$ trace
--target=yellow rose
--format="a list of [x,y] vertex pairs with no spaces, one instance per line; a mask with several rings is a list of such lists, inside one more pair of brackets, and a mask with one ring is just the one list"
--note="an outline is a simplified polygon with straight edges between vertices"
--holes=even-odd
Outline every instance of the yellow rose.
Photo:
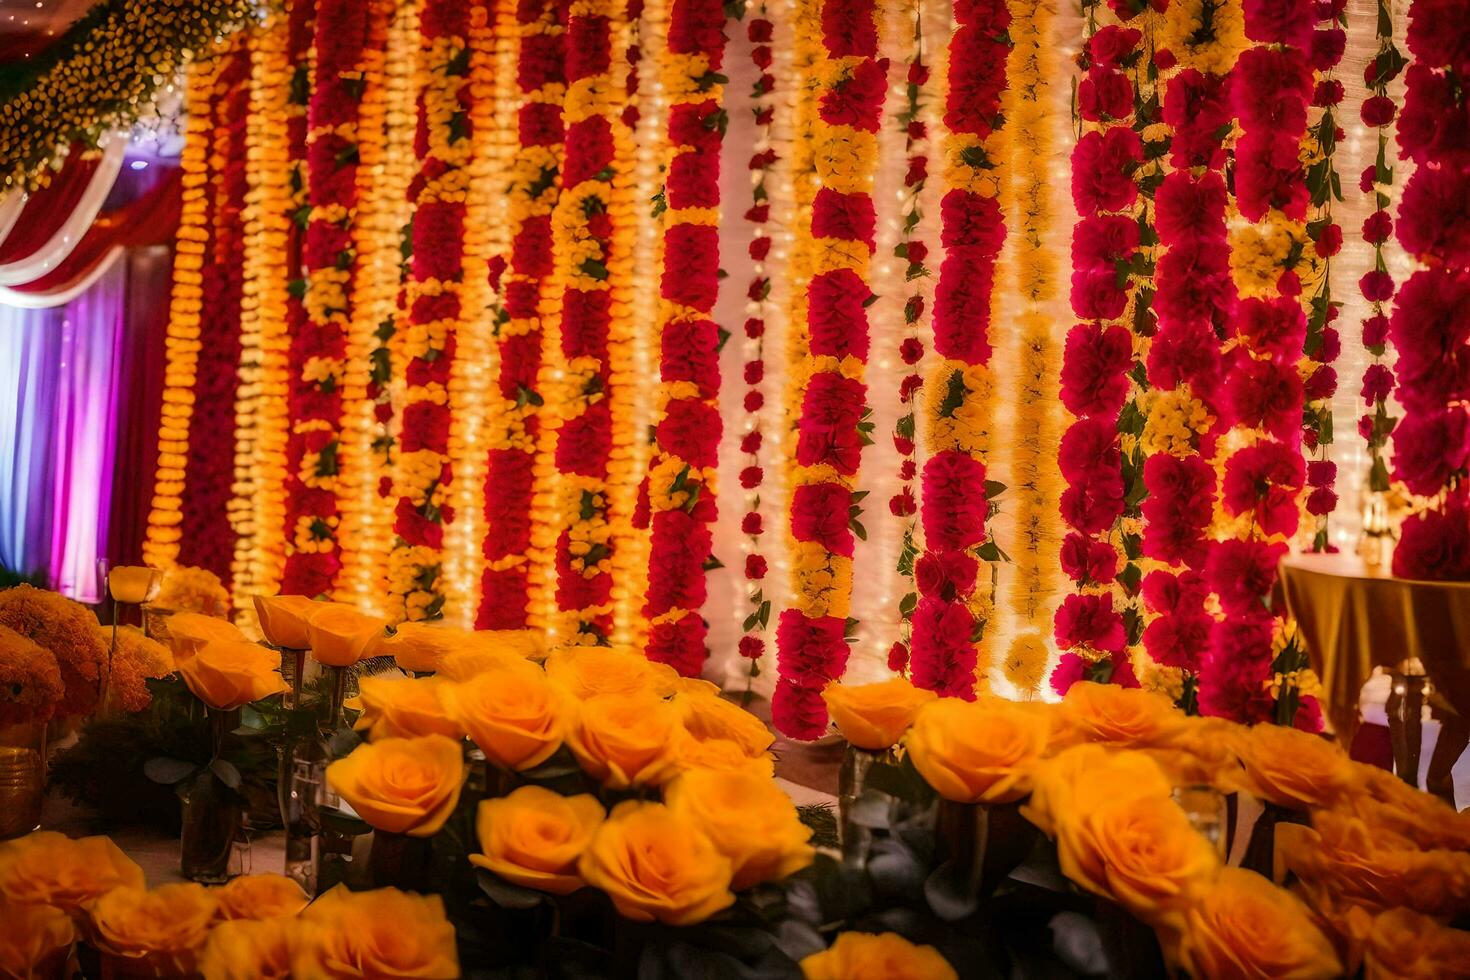
[[171,650],[177,663],[181,664],[195,654],[199,648],[214,642],[249,642],[248,638],[232,623],[227,620],[192,612],[180,612],[168,618],[168,637]]
[[1172,792],[1172,786],[1157,762],[1147,754],[1137,751],[1120,751],[1096,744],[1084,744],[1066,750],[1038,766],[1033,772],[1033,793],[1022,810],[1026,818],[1049,835],[1056,836],[1058,823],[1071,812],[1102,800],[1120,800],[1142,797],[1168,800]]
[[1139,918],[1150,923],[1163,921],[1198,899],[1217,875],[1221,862],[1215,847],[1193,827],[1183,810],[1169,798],[1150,795],[1114,799],[1107,791],[1094,799],[1077,798],[1075,808],[1059,813],[1056,827],[1058,860],[1062,871],[1069,879],[1097,894],[1114,899]]
[[697,689],[693,692],[675,695],[672,702],[678,710],[685,733],[699,741],[720,740],[735,742],[749,758],[759,758],[767,752],[776,738],[759,718],[717,694],[711,694]]
[[263,873],[242,875],[213,890],[219,905],[219,917],[226,920],[241,919],[263,919],[294,916],[309,903],[309,898],[298,883],[280,874]]
[[439,830],[457,805],[463,782],[463,755],[459,744],[439,734],[413,738],[386,738],[357,746],[347,757],[330,763],[326,771],[327,782],[367,823],[379,830],[419,837],[431,836]]
[[1335,745],[1320,737],[1290,728],[1269,724],[1261,724],[1242,730],[1235,748],[1244,766],[1247,785],[1254,794],[1280,805],[1293,808],[1309,808],[1325,806],[1344,797],[1354,787],[1353,772],[1347,756]]
[[103,953],[133,963],[135,967],[163,976],[187,975],[196,972],[196,958],[208,937],[217,909],[216,899],[204,886],[192,883],[164,884],[152,890],[128,887],[116,888],[97,900],[90,913],[91,937],[94,945]]
[[1351,766],[1355,785],[1365,790],[1362,795],[1350,798],[1340,808],[1348,808],[1372,828],[1376,838],[1391,837],[1405,846],[1415,846],[1421,849],[1438,849],[1470,851],[1470,812],[1461,813],[1441,798],[1408,785],[1390,771],[1372,765],[1353,762]]
[[438,895],[420,896],[389,888],[353,893],[340,884],[311,904],[302,914],[301,938],[293,952],[293,972],[296,977],[335,980],[339,978],[424,978],[428,980],[449,980],[460,976],[454,929],[446,918],[442,899]]
[[631,648],[615,648],[588,646],[572,646],[551,651],[545,662],[546,676],[580,700],[603,694],[625,694],[648,692],[664,697],[673,693],[679,680],[677,672],[665,664],[653,663]]
[[1186,716],[1166,697],[1155,692],[1084,681],[1072,685],[1062,701],[1059,714],[1069,734],[1082,741],[1122,743],[1131,747],[1167,745],[1187,723]]
[[193,656],[179,663],[179,672],[192,692],[208,705],[220,710],[230,710],[271,695],[285,691],[287,686],[278,672],[279,660],[275,653],[257,644],[246,641],[215,640],[198,648]]
[[857,748],[873,751],[885,750],[895,745],[912,724],[920,708],[937,697],[934,692],[917,688],[905,677],[895,677],[882,682],[862,685],[829,684],[822,693],[833,721],[845,739]]
[[443,696],[450,684],[435,678],[400,678],[363,676],[359,682],[361,713],[354,727],[368,730],[371,738],[416,736],[438,734],[457,740],[464,737],[463,727],[449,714]]
[[477,645],[469,648],[457,649],[448,653],[439,661],[436,672],[439,677],[456,682],[467,681],[487,672],[518,665],[541,671],[534,663],[508,653],[502,648]]
[[680,776],[666,789],[665,798],[670,810],[707,833],[717,849],[732,861],[732,889],[743,890],[760,882],[781,880],[810,864],[815,853],[809,842],[812,830],[802,823],[791,799],[771,779],[745,772],[725,772],[695,769]]
[[291,595],[265,596],[256,595],[253,600],[261,630],[267,642],[279,648],[302,650],[309,648],[307,623],[312,614],[319,610],[321,604],[307,597]]
[[376,646],[383,640],[388,620],[366,614],[352,607],[334,603],[320,603],[307,622],[307,635],[312,657],[323,665],[338,667],[352,666],[362,659],[376,655]]
[[476,642],[515,658],[542,661],[546,658],[545,634],[537,630],[478,630],[473,633]]
[[616,806],[594,836],[578,863],[579,874],[589,884],[607,893],[622,916],[639,921],[658,921],[675,926],[696,924],[734,903],[735,897],[731,890],[731,861],[719,852],[702,830],[664,805],[630,800]]
[[737,771],[750,772],[768,779],[774,776],[774,760],[770,752],[765,752],[752,758],[738,742],[726,739],[698,739],[683,731],[676,733],[674,752],[675,761],[679,770],[706,769],[730,772]]
[[301,926],[292,919],[277,918],[261,920],[241,919],[221,922],[214,927],[199,957],[198,966],[204,980],[287,980],[291,975],[293,940]]
[[447,710],[492,763],[502,768],[518,771],[534,768],[553,755],[562,744],[567,728],[570,707],[563,692],[552,685],[536,665],[523,662],[506,664],[445,688],[441,693]]
[[160,570],[145,566],[118,566],[111,569],[108,574],[108,586],[111,597],[121,603],[141,604],[150,601],[156,596],[162,584],[162,574]]
[[942,698],[927,703],[919,709],[905,740],[910,758],[921,775],[943,798],[962,803],[1006,803],[1020,798],[1030,791],[1031,769],[1046,750],[1049,728],[1046,716],[995,697],[984,697],[972,703],[956,698]]
[[620,789],[641,785],[659,785],[672,776],[677,768],[675,752],[680,723],[677,708],[651,693],[602,695],[583,702],[567,735],[567,742],[584,770],[609,788]]
[[53,906],[0,900],[0,978],[21,978],[64,976],[61,966],[77,936],[71,917],[63,910]]
[[805,957],[799,964],[805,980],[958,980],[958,973],[933,946],[914,944],[895,933],[874,934],[857,932],[842,932],[829,949]]
[[1290,977],[1304,980],[1342,976],[1344,972],[1335,949],[1313,921],[1309,909],[1300,899],[1253,871],[1228,867],[1221,869],[1213,883],[1184,914],[1182,929],[1175,940],[1166,944],[1172,961],[1192,977]]
[[577,862],[606,815],[603,806],[595,797],[586,794],[567,797],[538,786],[527,785],[502,798],[488,799],[478,804],[477,833],[482,853],[469,855],[470,861],[513,883],[559,895],[569,894],[584,885],[577,873]]
[[54,831],[39,831],[15,840],[0,843],[0,895],[13,902],[49,904],[68,911],[76,910],[114,888],[125,886],[141,889],[145,884],[144,872],[106,836],[95,836],[73,840]]
[[1400,907],[1375,916],[1367,940],[1364,960],[1365,980],[1397,980],[1402,977],[1423,980],[1465,976],[1470,960],[1470,932],[1445,926],[1431,918]]
[[391,634],[384,637],[375,653],[380,656],[392,656],[401,670],[419,673],[439,671],[445,658],[455,654],[480,653],[510,657],[517,656],[502,643],[497,642],[487,633],[452,627],[439,622],[406,622],[397,625]]

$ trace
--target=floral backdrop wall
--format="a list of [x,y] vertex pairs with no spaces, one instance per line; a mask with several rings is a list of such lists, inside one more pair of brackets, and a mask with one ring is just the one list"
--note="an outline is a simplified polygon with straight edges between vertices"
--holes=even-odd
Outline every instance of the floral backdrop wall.
[[1321,725],[1296,628],[1271,603],[1278,558],[1289,550],[1352,549],[1369,495],[1396,496],[1409,516],[1394,567],[1420,578],[1470,575],[1464,309],[1465,27],[1445,0],[760,0],[579,0],[573,4],[289,1],[222,39],[190,68],[183,204],[149,559],[206,565],[228,582],[243,622],[256,592],[338,596],[397,619],[545,630],[553,643],[632,645],[681,671],[772,694],[777,727],[800,738],[825,729],[824,683],[901,673],[943,694],[1033,696],[1084,679],[1151,687],[1210,715]]

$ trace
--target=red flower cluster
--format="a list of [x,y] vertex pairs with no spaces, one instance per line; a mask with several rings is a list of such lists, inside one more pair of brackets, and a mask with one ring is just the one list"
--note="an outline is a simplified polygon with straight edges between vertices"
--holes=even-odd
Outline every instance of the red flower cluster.
[[[1249,221],[1260,221],[1272,207],[1299,221],[1305,217],[1309,197],[1298,154],[1300,138],[1306,127],[1307,111],[1314,92],[1309,56],[1305,45],[1283,48],[1258,47],[1243,52],[1238,62],[1230,96],[1243,133],[1236,147],[1235,188],[1239,212]],[[1310,22],[1311,5],[1297,0],[1286,3],[1263,4],[1279,12],[1302,8]]]

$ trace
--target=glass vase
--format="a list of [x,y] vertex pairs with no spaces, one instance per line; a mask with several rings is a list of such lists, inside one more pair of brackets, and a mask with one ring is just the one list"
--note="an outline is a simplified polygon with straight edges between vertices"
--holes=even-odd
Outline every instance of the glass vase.
[[867,776],[873,765],[891,756],[891,750],[877,751],[858,748],[848,743],[839,773],[838,794],[838,816],[839,838],[844,862],[850,864],[863,864],[872,844],[872,829],[853,819],[857,803],[866,790]]
[[46,722],[33,721],[0,728],[0,840],[21,836],[32,831],[39,825],[46,784]]
[[281,817],[285,833],[285,857],[284,874],[298,883],[309,896],[317,895],[321,855],[321,810],[324,800],[325,771],[331,755],[319,737],[315,713],[309,709],[298,708],[288,713],[286,742],[281,746],[277,788]]
[[180,871],[183,877],[196,882],[215,884],[225,882],[229,876],[229,866],[234,844],[241,822],[242,808],[238,800],[226,791],[212,772],[206,770],[193,778],[190,786],[180,793],[182,822]]

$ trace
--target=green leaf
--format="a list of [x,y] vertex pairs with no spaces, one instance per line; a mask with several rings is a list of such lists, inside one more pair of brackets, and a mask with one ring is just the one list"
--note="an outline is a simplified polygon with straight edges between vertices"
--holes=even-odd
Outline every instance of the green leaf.
[[223,784],[232,790],[238,790],[242,780],[241,774],[235,765],[223,759],[217,758],[211,761],[209,768]]
[[1008,488],[1006,484],[993,480],[985,480],[983,484],[984,495],[987,500],[993,500],[1004,494]]
[[944,418],[952,418],[957,410],[963,403],[967,390],[964,385],[963,371],[955,370],[947,378],[945,395],[939,407],[938,414]]
[[175,785],[197,772],[200,767],[193,763],[171,757],[159,756],[147,760],[143,767],[144,774],[149,780],[162,785]]

